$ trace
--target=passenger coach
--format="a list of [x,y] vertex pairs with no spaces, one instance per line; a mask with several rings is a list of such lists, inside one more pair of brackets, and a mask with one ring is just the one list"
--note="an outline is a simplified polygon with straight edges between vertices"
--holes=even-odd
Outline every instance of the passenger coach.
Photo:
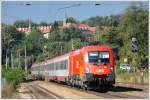
[[36,78],[48,78],[48,80],[54,80],[60,82],[64,82],[68,84],[68,85],[77,86],[85,89],[89,88],[96,89],[105,89],[109,86],[107,85],[111,85],[115,84],[115,77],[114,58],[113,51],[111,47],[107,46],[86,46],[75,51],[71,51],[70,53],[50,59],[38,64],[33,64],[31,70],[31,74]]

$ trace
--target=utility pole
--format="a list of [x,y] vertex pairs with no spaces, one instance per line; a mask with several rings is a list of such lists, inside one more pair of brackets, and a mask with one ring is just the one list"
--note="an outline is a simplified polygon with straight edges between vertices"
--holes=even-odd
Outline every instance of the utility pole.
[[59,44],[61,51],[61,56],[63,53],[62,42],[59,42]]
[[31,29],[31,18],[29,18],[29,29]]
[[72,49],[73,50],[74,50],[73,39],[71,39]]
[[138,83],[137,82],[136,75],[136,60],[135,62],[136,58],[135,60],[136,56],[136,53],[138,50],[137,44],[138,46],[137,41],[138,40],[134,37],[132,37],[131,42],[131,46],[133,58],[132,60],[134,61],[132,61],[134,69],[134,84]]
[[6,55],[6,70],[8,67],[8,65],[7,60],[8,62],[7,57],[7,53]]
[[8,65],[7,60],[8,62],[7,57],[7,49],[6,51],[6,70],[8,67]]
[[13,61],[13,56],[11,51],[11,64],[12,70],[14,68]]
[[18,68],[20,68],[20,51],[18,49],[17,53],[18,61]]
[[62,44],[61,47],[61,56],[63,52],[62,51]]
[[26,44],[25,47],[25,71],[27,75],[27,66],[26,55]]

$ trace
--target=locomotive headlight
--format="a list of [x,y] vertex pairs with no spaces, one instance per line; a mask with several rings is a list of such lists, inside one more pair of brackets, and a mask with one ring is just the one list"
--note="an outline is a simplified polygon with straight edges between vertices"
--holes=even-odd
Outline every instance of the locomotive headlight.
[[114,68],[112,67],[110,67],[111,74],[112,73],[114,72]]
[[87,66],[86,68],[86,73],[89,73],[90,71],[90,70]]
[[110,67],[111,71],[113,71],[113,67]]

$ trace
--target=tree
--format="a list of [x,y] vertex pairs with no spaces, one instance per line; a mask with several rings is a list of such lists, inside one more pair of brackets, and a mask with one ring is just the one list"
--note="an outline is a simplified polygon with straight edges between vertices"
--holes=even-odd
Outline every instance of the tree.
[[113,27],[117,27],[119,24],[121,19],[119,18],[122,16],[118,15],[112,15],[108,16],[103,16],[105,17],[101,16],[92,17],[82,22],[85,23],[91,26],[95,27],[96,26],[101,26],[99,27],[103,26],[107,26],[111,27],[109,26]]
[[40,26],[46,26],[49,25],[45,22],[42,22],[41,21]]
[[57,21],[54,21],[53,25],[52,23],[52,30],[54,31],[58,31],[59,29],[59,25]]
[[63,32],[62,31],[60,35],[62,40],[64,40],[68,41],[72,39],[73,38],[81,38],[82,36],[82,34],[80,30],[75,28],[71,28],[67,29],[64,29]]
[[120,34],[123,40],[123,48],[121,49],[122,55],[131,57],[132,59],[131,44],[131,39],[133,36],[137,38],[138,42],[138,50],[137,54],[136,59],[141,59],[139,60],[135,60],[140,62],[137,63],[148,63],[147,57],[148,53],[148,11],[146,10],[140,9],[142,8],[137,7],[137,5],[133,5],[131,6],[130,6],[122,16],[121,27],[122,32]]
[[12,48],[20,43],[22,39],[24,36],[25,35],[17,31],[15,27],[11,25],[3,25],[2,28],[2,59],[3,57],[2,64],[6,63],[5,62],[6,53],[7,51],[7,56],[10,56],[10,51],[12,51]]
[[29,27],[29,20],[18,20],[14,22],[14,25],[16,28],[23,27],[21,28],[25,27]]
[[29,55],[33,53],[33,54],[38,55],[39,52],[40,54],[43,50],[44,45],[43,47],[44,42],[43,44],[44,40],[44,38],[42,34],[35,29],[32,29],[32,31],[24,40],[23,44],[26,45],[28,51],[30,52],[28,53]]
[[75,18],[71,17],[70,17],[66,19],[66,23],[77,23],[77,20]]

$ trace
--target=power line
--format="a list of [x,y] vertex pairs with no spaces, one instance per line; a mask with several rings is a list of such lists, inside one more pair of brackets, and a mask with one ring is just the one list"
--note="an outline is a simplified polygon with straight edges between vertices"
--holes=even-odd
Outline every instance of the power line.
[[[3,4],[2,2],[2,5],[23,5],[28,6],[33,5],[37,6],[35,5],[39,6],[37,5],[69,5],[67,6],[72,5],[75,3],[64,3],[66,4],[58,3],[54,3],[56,4],[50,3],[42,3],[38,4],[34,3],[30,3],[26,2],[28,3],[24,3],[12,4]],[[109,3],[102,3],[100,2],[96,3],[98,2],[84,3],[80,3],[79,1],[78,5],[94,5],[92,4],[97,5],[109,5],[107,6],[112,5],[130,5],[130,3],[123,3],[123,1],[119,3],[111,3],[113,4]],[[146,5],[144,3],[144,6],[149,6],[148,4]],[[88,1],[87,0],[87,2],[88,2]]]

